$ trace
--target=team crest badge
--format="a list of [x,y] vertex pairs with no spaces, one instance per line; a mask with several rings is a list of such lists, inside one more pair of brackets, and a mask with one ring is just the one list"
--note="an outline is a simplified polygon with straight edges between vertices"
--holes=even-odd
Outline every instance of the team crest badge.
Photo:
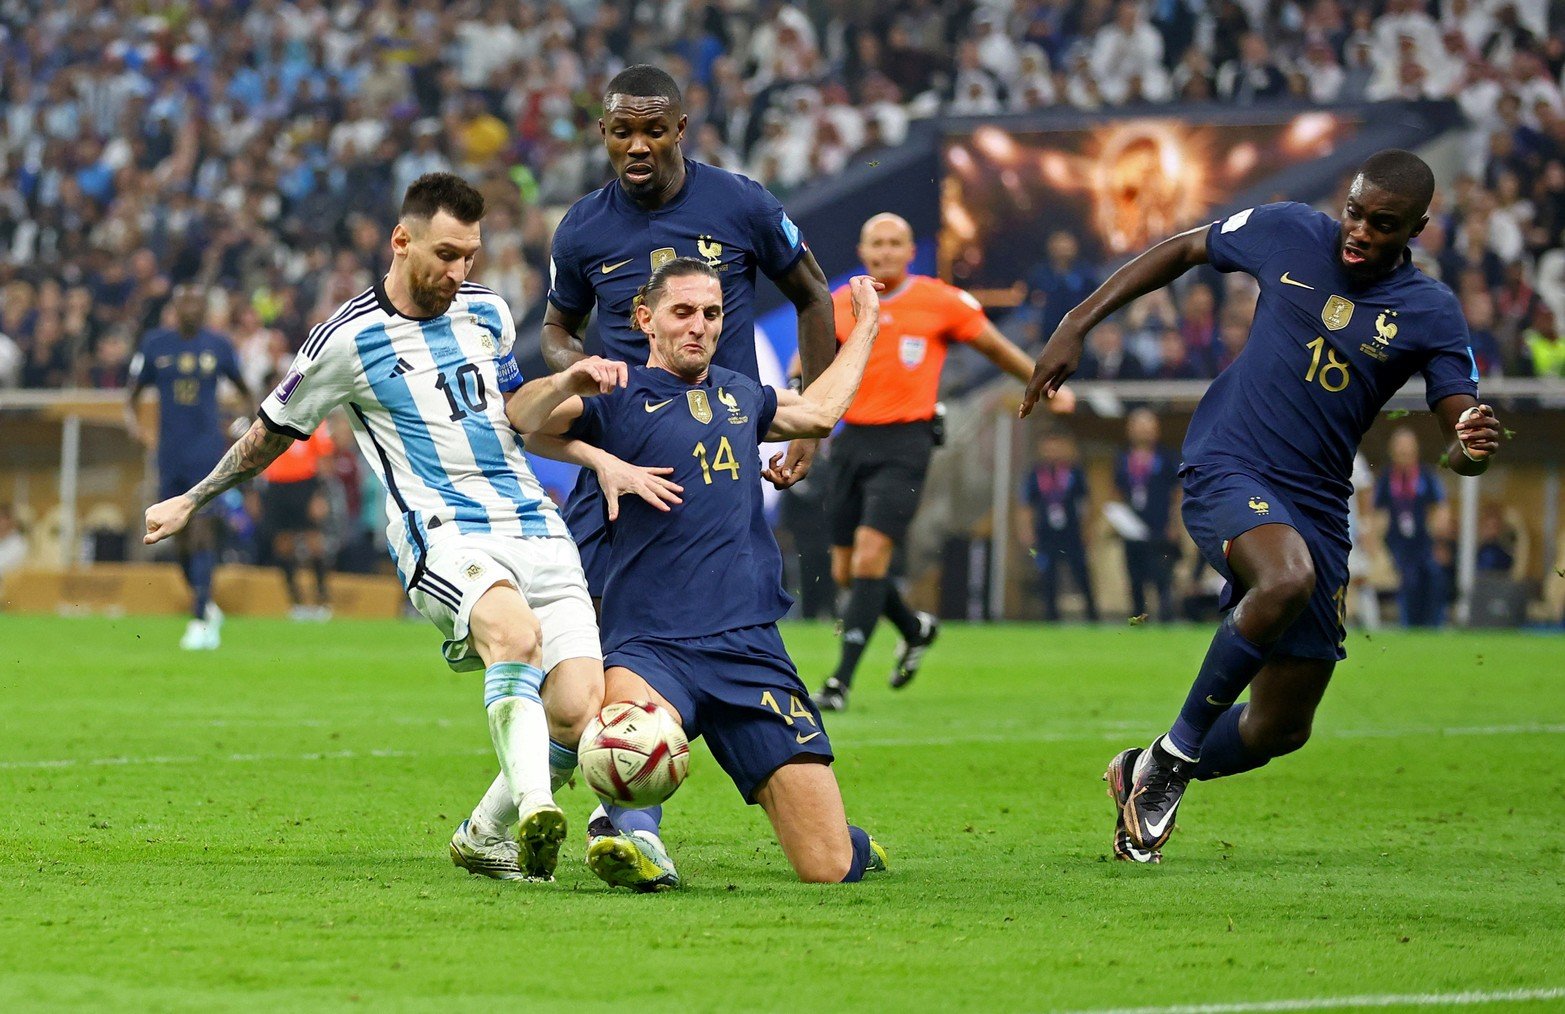
[[748,421],[748,417],[742,414],[742,409],[736,397],[720,387],[716,390],[718,401],[725,406],[729,414],[729,423],[734,424],[742,424]]
[[706,392],[700,389],[687,391],[687,402],[691,415],[699,422],[705,424],[710,423],[714,416]]
[[199,357],[199,361],[200,371],[204,374],[211,374],[215,372],[217,368],[217,358],[215,354],[211,352],[202,352]]
[[699,254],[713,268],[720,266],[723,249],[723,244],[716,242],[709,234],[698,237],[697,246]]
[[178,355],[178,373],[187,374],[195,372],[197,359],[194,353],[186,352]]
[[1270,507],[1268,502],[1252,496],[1248,503],[1249,508],[1258,515],[1263,516],[1269,514]]
[[1321,313],[1322,320],[1329,330],[1338,331],[1347,326],[1351,319],[1354,309],[1354,303],[1340,296],[1333,294],[1327,301]]
[[1391,320],[1398,315],[1398,311],[1387,309],[1378,316],[1375,323],[1376,332],[1374,337],[1375,343],[1388,346],[1398,333],[1398,326]]
[[903,366],[909,369],[917,368],[924,360],[927,350],[927,338],[920,336],[904,336],[901,340],[899,347],[899,357]]
[[484,569],[481,564],[475,562],[467,564],[463,572],[465,577],[470,580],[474,580],[482,574]]
[[496,350],[495,342],[491,334],[486,331],[480,335],[480,344],[485,353],[493,354]]
[[655,272],[660,267],[664,264],[675,259],[677,254],[673,247],[664,247],[652,251],[650,258],[651,270]]

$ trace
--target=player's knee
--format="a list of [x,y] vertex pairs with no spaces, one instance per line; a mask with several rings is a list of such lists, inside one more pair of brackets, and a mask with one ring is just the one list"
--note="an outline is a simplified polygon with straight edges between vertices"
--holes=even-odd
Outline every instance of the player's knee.
[[1286,613],[1293,614],[1302,613],[1315,589],[1316,577],[1313,565],[1306,560],[1291,564],[1281,569],[1264,584],[1260,591]]
[[806,857],[796,864],[796,873],[802,883],[841,883],[848,875],[852,866],[851,846],[845,853],[839,855],[827,850]]
[[1268,716],[1258,713],[1248,725],[1246,740],[1249,746],[1267,757],[1277,757],[1300,750],[1309,740],[1312,732],[1312,722],[1310,718],[1287,715]]

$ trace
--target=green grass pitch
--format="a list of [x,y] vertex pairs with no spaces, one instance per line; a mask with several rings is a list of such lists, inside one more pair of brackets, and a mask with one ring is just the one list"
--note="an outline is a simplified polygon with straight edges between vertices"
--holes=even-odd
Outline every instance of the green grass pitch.
[[[1193,786],[1160,869],[1107,861],[1112,812],[1099,777],[1110,755],[1167,727],[1209,636],[1207,629],[948,627],[916,684],[895,695],[884,684],[894,633],[883,627],[868,655],[851,712],[829,720],[849,814],[888,846],[893,871],[856,887],[794,884],[760,811],[746,807],[701,747],[664,830],[688,889],[659,897],[609,892],[580,863],[587,790],[561,793],[573,830],[555,885],[496,884],[452,868],[445,843],[493,775],[477,678],[447,672],[427,624],[230,620],[221,652],[184,655],[175,648],[182,620],[0,618],[0,1009],[164,1010],[481,1009],[790,1010],[1091,1010],[1218,1003],[1228,1010],[1304,1009],[1276,1001],[1401,1005],[1388,997],[1452,997],[1540,1009],[1565,1007],[1565,772],[1565,640],[1526,634],[1354,634],[1306,750],[1245,777]],[[790,625],[785,635],[809,683],[835,658],[828,628]]]

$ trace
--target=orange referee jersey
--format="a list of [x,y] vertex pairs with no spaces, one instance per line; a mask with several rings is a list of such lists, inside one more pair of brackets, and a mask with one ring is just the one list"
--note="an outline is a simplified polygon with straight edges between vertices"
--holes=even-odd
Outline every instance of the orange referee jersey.
[[[880,331],[870,355],[859,391],[843,419],[852,425],[880,425],[932,419],[948,342],[969,342],[982,333],[988,321],[978,301],[967,292],[927,276],[909,275],[900,287],[881,296]],[[836,334],[839,344],[847,339],[855,323],[848,286],[842,286],[833,295]]]
[[334,446],[324,423],[306,440],[294,440],[261,474],[272,483],[295,483],[315,478],[319,471],[319,461],[334,453]]

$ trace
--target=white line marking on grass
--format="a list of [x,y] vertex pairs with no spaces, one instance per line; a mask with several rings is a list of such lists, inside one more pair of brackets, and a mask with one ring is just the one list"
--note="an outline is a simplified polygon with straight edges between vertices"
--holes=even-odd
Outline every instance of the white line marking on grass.
[[1405,1006],[1418,1007],[1457,1006],[1548,1000],[1565,998],[1565,988],[1542,988],[1431,994],[1388,994],[1209,1004],[1196,1004],[1103,1009],[1074,1012],[1072,1014],[1246,1014],[1268,1012],[1285,1012],[1363,1007],[1368,1008]]
[[[468,750],[440,751],[412,751],[392,749],[346,750],[288,754],[236,753],[221,755],[116,756],[112,757],[0,761],[0,770],[34,770],[88,767],[148,766],[210,763],[301,762],[313,761],[431,757],[460,757],[488,755],[489,749]],[[845,735],[838,739],[854,747],[952,746],[970,743],[1018,743],[1104,741],[1122,739],[1127,734],[1122,730],[1090,732],[985,733],[965,736],[856,739]],[[1337,730],[1326,734],[1338,738],[1378,738],[1423,737],[1435,735],[1458,736],[1565,735],[1565,724],[1520,724],[1465,727],[1430,727],[1348,730]]]

